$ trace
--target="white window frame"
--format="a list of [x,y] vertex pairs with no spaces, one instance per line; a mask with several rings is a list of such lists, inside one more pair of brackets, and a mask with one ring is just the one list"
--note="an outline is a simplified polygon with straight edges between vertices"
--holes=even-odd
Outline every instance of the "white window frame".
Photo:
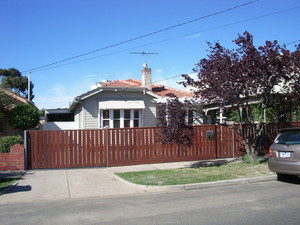
[[[138,127],[142,127],[142,117],[143,111],[142,109],[107,109],[108,110],[109,110],[109,127],[107,128],[114,128],[114,110],[120,110],[120,128],[124,128],[125,122],[124,124],[125,119],[125,115],[124,110],[130,110],[130,126],[131,128],[134,127],[134,120],[137,118],[134,118],[134,111],[137,110],[139,111],[139,117],[138,119],[139,123]],[[99,127],[102,129],[106,128],[104,127],[103,126],[103,112],[105,109],[100,109],[100,114],[99,118],[100,118],[99,124],[100,122]]]

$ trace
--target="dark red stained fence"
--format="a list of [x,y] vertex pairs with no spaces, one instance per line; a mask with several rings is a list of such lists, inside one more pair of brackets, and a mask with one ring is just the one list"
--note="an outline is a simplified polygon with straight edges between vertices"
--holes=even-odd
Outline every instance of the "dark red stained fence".
[[[63,130],[41,131],[27,131],[27,147],[28,169],[56,168],[91,167],[117,166],[152,163],[184,161],[188,161],[232,157],[237,157],[242,155],[243,148],[241,140],[238,134],[233,130],[223,126],[211,125],[194,126],[193,144],[189,149],[176,145],[163,144],[157,141],[157,135],[160,129],[156,127],[115,129],[95,130]],[[300,123],[294,124],[279,124],[269,125],[265,131],[269,143],[273,140],[279,128],[294,126],[300,126]]]

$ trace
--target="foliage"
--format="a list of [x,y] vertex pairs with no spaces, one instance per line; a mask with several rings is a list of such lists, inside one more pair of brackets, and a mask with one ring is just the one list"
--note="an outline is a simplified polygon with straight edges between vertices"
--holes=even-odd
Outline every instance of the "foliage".
[[[8,89],[21,95],[24,97],[27,97],[28,95],[28,78],[23,76],[22,75],[17,69],[11,68],[9,69],[0,69],[0,77],[2,77],[0,86],[3,88]],[[32,91],[34,86],[32,82],[30,84],[31,93],[30,100],[31,100],[34,98],[33,91]]]
[[167,100],[167,103],[161,105],[158,110],[157,119],[158,121],[157,126],[160,127],[160,133],[159,140],[167,144],[174,144],[181,145],[187,147],[191,146],[192,144],[193,130],[191,126],[186,125],[187,109],[184,103],[180,102],[178,98],[172,98]]
[[[296,46],[296,50],[292,52],[285,47],[280,46],[276,41],[266,41],[263,46],[255,47],[253,41],[253,36],[248,32],[244,32],[243,35],[238,35],[237,39],[233,41],[238,47],[235,49],[228,49],[224,47],[219,43],[208,43],[209,49],[209,54],[207,58],[202,59],[194,70],[197,74],[197,79],[193,79],[188,75],[183,75],[184,81],[180,82],[185,86],[190,86],[194,87],[194,92],[197,97],[204,99],[207,104],[217,104],[221,108],[229,106],[234,110],[240,124],[239,128],[226,124],[222,124],[237,130],[241,137],[251,161],[255,161],[257,156],[264,119],[265,110],[269,110],[274,104],[278,106],[277,119],[299,106],[300,94],[300,45]],[[246,121],[253,131],[253,135],[250,136],[243,132],[243,122]],[[260,103],[255,107],[251,106],[255,103]]]
[[44,108],[40,110],[39,111],[39,115],[41,116],[45,116],[45,112],[46,113]]
[[39,113],[32,105],[26,104],[19,104],[21,105],[17,105],[13,110],[9,112],[8,117],[8,121],[11,126],[16,129],[26,130],[27,129],[33,128],[37,126],[39,122]]
[[[279,114],[279,109],[280,107],[278,103],[271,103],[269,107],[265,110],[265,113],[261,111],[262,107],[261,103],[254,103],[249,105],[249,107],[253,115],[253,119],[254,121],[258,121],[262,113],[264,114],[265,118],[263,118],[265,123],[266,122],[277,122],[277,120],[281,118]],[[247,114],[243,110],[242,113],[238,110],[234,108],[227,108],[225,111],[225,115],[229,121],[234,121],[232,122],[238,123],[241,121],[245,123],[247,122]]]
[[3,114],[9,110],[9,108],[12,104],[16,104],[17,102],[17,100],[8,95],[0,88],[0,117],[4,115]]
[[0,153],[5,153],[10,152],[10,149],[13,145],[18,144],[23,144],[23,140],[21,136],[6,136],[1,138],[0,139]]

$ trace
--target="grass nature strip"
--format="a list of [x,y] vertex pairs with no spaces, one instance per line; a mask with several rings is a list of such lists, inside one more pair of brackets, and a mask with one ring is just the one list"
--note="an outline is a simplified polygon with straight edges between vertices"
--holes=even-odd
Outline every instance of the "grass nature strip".
[[187,168],[176,169],[158,170],[137,172],[115,173],[120,177],[130,182],[143,185],[157,186],[172,185],[187,184],[208,182],[226,180],[264,176],[272,175],[275,174],[268,170],[267,162],[261,163],[254,163],[256,164],[248,163],[241,162],[239,163],[232,163],[224,165],[207,167]]
[[0,191],[3,190],[14,183],[16,181],[20,179],[17,178],[0,178]]

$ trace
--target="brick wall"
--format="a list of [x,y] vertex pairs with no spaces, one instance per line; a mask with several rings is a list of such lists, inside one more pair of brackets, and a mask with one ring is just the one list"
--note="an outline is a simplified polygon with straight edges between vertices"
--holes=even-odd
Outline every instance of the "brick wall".
[[3,170],[24,170],[24,146],[19,144],[11,147],[11,149],[9,153],[0,153],[0,171]]

